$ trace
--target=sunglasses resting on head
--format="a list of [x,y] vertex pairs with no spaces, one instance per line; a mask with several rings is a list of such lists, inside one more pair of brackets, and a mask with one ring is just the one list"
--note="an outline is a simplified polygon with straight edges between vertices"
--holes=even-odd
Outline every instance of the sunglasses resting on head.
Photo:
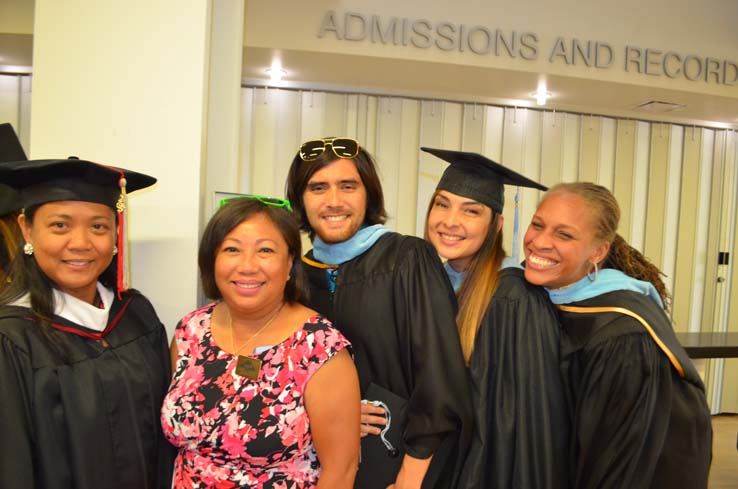
[[234,201],[241,199],[251,199],[256,200],[266,205],[278,207],[285,207],[287,211],[292,212],[292,208],[289,201],[281,198],[257,195],[238,195],[240,196],[229,197],[221,199],[219,203],[219,209]]
[[330,147],[334,154],[340,158],[353,158],[358,155],[360,147],[357,141],[351,138],[345,137],[337,137],[335,138],[329,138],[310,140],[305,142],[300,146],[299,153],[301,159],[307,162],[314,161],[319,157]]

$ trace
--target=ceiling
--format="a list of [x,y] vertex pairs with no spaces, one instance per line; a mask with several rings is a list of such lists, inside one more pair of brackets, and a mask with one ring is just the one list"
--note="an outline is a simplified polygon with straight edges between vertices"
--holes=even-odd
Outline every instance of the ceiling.
[[[554,75],[545,75],[546,86],[552,96],[544,107],[536,106],[531,94],[542,77],[538,73],[442,63],[294,50],[275,50],[267,48],[243,47],[243,83],[252,86],[271,85],[265,72],[275,58],[279,58],[287,74],[278,87],[378,94],[425,99],[439,99],[463,102],[538,108],[587,114],[599,114],[625,118],[738,129],[738,97],[727,97],[629,84]],[[32,69],[32,34],[0,34],[0,73],[30,73]],[[663,112],[637,108],[649,101],[666,102],[681,106],[676,110]]]
[[[738,129],[738,96],[734,98],[629,84],[554,75],[545,75],[546,86],[552,96],[544,107],[537,106],[531,94],[542,77],[536,73],[432,62],[291,50],[275,50],[266,48],[244,47],[243,78],[246,85],[259,86],[271,85],[265,70],[271,66],[272,59],[279,58],[287,74],[282,82],[273,86],[346,92],[355,92],[390,95],[426,99],[441,99],[465,102],[527,107],[587,114],[602,114],[616,117]],[[662,112],[658,103],[654,109],[638,107],[649,101],[666,102],[679,105],[676,110]]]

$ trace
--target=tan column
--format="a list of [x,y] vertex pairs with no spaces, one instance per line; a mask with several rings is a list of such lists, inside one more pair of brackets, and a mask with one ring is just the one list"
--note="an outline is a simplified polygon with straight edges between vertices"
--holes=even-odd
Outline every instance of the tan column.
[[[159,184],[130,198],[130,236],[132,247],[131,284],[150,298],[170,332],[179,318],[197,306],[197,247],[202,221],[208,141],[208,115],[211,93],[239,95],[239,83],[228,70],[216,69],[224,58],[212,54],[211,48],[227,41],[237,44],[239,55],[237,68],[240,73],[240,51],[242,44],[243,0],[128,0],[124,2],[109,0],[35,0],[33,85],[31,123],[31,158],[62,157],[70,155],[150,173],[159,179]],[[220,17],[225,7],[230,15],[240,15],[240,21],[232,19],[230,37],[218,27],[218,42],[213,41],[213,19]],[[218,132],[237,136],[239,122],[230,117],[218,121]]]

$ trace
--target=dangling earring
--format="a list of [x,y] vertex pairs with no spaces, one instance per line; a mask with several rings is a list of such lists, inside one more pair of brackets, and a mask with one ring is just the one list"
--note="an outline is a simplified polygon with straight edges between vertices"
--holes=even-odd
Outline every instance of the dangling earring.
[[26,242],[23,247],[23,250],[26,255],[33,255],[34,251],[34,248],[32,244],[27,242]]
[[113,255],[116,255],[118,253],[118,249],[117,245],[114,245],[113,251]]
[[591,270],[588,272],[587,277],[591,283],[597,280],[598,276],[598,267],[597,263],[592,262],[591,265],[592,265],[594,270],[594,274],[593,275]]

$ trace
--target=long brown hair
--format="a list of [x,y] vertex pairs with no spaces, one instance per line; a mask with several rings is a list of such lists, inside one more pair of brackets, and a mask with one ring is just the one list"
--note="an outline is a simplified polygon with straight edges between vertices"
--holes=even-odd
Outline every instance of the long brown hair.
[[564,192],[574,194],[582,198],[590,206],[597,227],[596,232],[596,237],[610,243],[610,248],[608,254],[601,263],[601,268],[610,268],[619,270],[636,279],[649,282],[655,287],[663,302],[665,309],[669,310],[671,303],[671,296],[662,279],[663,273],[645,256],[626,242],[617,232],[620,216],[620,208],[613,194],[605,187],[589,182],[558,183],[547,192],[546,197],[557,192]]
[[23,238],[17,223],[18,211],[16,211],[1,217],[0,218],[0,290],[2,290],[10,280],[10,264],[19,252]]
[[[497,231],[500,214],[491,210],[491,220],[487,234],[480,248],[475,254],[466,270],[464,279],[458,293],[458,299],[459,309],[456,320],[459,337],[465,361],[468,366],[473,351],[476,337],[487,310],[489,304],[497,288],[499,280],[499,269],[505,256],[505,252],[502,244],[502,231]],[[425,240],[429,238],[427,226],[428,219],[438,192],[438,189],[431,198],[426,217]]]
[[[308,233],[311,240],[316,236],[310,224],[304,206],[303,195],[310,179],[315,173],[341,158],[332,151],[326,151],[314,160],[307,162],[303,161],[299,152],[294,157],[288,172],[285,195],[290,202],[294,212],[300,220],[300,229]],[[387,219],[387,212],[385,207],[382,187],[374,159],[364,148],[360,147],[357,156],[350,158],[355,165],[366,191],[367,197],[365,217],[363,224],[368,226],[385,223]]]

